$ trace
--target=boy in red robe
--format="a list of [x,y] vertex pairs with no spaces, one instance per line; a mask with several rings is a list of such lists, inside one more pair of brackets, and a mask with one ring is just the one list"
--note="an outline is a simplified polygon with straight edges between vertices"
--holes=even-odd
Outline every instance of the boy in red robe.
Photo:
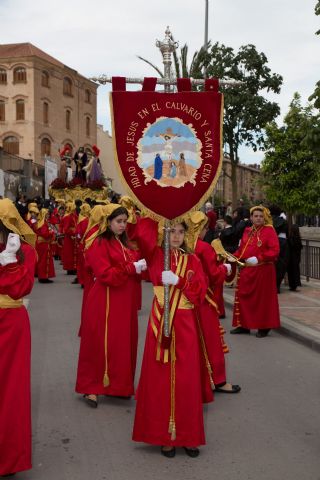
[[245,229],[238,249],[234,255],[245,262],[245,266],[240,271],[236,288],[233,315],[233,324],[234,328],[229,332],[233,334],[249,334],[251,329],[257,329],[256,337],[265,338],[271,329],[280,328],[280,317],[277,293],[275,263],[279,254],[279,243],[277,235],[272,225],[272,220],[268,210],[262,206],[254,206],[250,210],[252,226]]

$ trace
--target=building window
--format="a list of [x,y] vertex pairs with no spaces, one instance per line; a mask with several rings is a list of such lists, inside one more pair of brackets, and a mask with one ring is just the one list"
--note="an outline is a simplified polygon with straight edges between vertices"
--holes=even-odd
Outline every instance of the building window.
[[67,96],[72,96],[72,82],[70,78],[66,77],[63,80],[63,94]]
[[7,82],[7,73],[5,69],[0,69],[0,84],[6,84]]
[[46,102],[44,102],[43,105],[43,122],[44,124],[48,124],[49,122],[49,104]]
[[0,121],[3,122],[5,121],[5,103],[4,101],[0,101]]
[[18,68],[14,69],[13,76],[13,82],[16,83],[26,83],[27,79],[26,73],[26,69],[23,67],[16,67]]
[[85,124],[86,136],[89,137],[90,135],[90,117],[86,117],[85,121],[86,125]]
[[46,71],[42,71],[41,81],[41,85],[44,87],[49,87],[49,75]]
[[52,155],[51,154],[51,143],[49,139],[47,138],[43,138],[41,142],[41,156],[43,157]]
[[16,120],[25,120],[25,104],[24,100],[17,100],[16,103]]
[[91,94],[90,90],[86,89],[85,92],[85,102],[91,104]]
[[19,141],[17,137],[13,136],[8,136],[10,137],[6,137],[3,142],[3,149],[8,153],[12,154],[19,155]]
[[70,110],[66,110],[66,130],[71,130],[71,112]]

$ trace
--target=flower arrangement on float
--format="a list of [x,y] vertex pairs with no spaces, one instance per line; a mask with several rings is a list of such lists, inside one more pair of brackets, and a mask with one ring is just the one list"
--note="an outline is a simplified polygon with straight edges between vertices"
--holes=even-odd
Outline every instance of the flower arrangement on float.
[[79,199],[83,201],[87,198],[90,198],[96,200],[103,200],[107,198],[108,191],[108,187],[103,179],[92,181],[85,181],[81,178],[74,177],[70,182],[66,182],[59,178],[52,181],[49,187],[49,195],[55,198],[62,198],[66,201],[73,201]]

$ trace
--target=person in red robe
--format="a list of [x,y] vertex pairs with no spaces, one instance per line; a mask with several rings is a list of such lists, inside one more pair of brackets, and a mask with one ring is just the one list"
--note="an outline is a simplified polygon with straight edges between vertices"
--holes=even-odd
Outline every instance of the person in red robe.
[[33,203],[29,203],[28,208],[28,212],[26,216],[26,223],[33,229],[37,221],[39,214],[40,213],[36,203],[32,202]]
[[76,208],[74,202],[67,202],[66,207],[66,212],[60,224],[61,232],[64,236],[62,254],[63,269],[66,270],[68,275],[75,275],[77,267],[77,258],[76,237],[77,215],[75,210]]
[[195,240],[195,253],[200,260],[204,271],[208,279],[209,284],[204,302],[196,309],[199,321],[200,332],[203,336],[203,340],[206,354],[206,368],[209,372],[211,381],[216,392],[227,393],[238,393],[241,389],[239,385],[234,385],[228,382],[226,376],[225,355],[229,350],[224,340],[224,330],[219,321],[219,310],[215,295],[215,291],[223,285],[231,271],[231,267],[229,263],[221,264],[218,262],[216,253],[212,246],[202,240],[207,233],[208,223],[208,218],[203,212],[199,211],[190,213],[188,224],[193,231],[193,237]]
[[[173,226],[170,233],[170,270],[164,272],[164,251],[157,243],[158,225],[150,219],[144,218],[139,221],[135,238],[138,242],[139,249],[147,261],[149,276],[154,288],[154,298],[147,331],[141,374],[136,396],[137,400],[132,440],[162,446],[161,453],[167,457],[174,457],[176,447],[183,447],[189,456],[196,458],[199,454],[198,446],[205,444],[205,438],[203,420],[203,401],[208,402],[214,400],[208,378],[206,390],[202,387],[200,342],[194,306],[199,306],[204,299],[207,288],[207,282],[199,259],[194,255],[186,252],[185,239],[186,225],[181,223]],[[170,285],[170,312],[171,324],[169,342],[163,335],[164,285]]]
[[31,292],[34,281],[34,272],[36,261],[36,254],[34,248],[25,242],[35,243],[35,235],[28,225],[23,221],[13,203],[8,199],[0,199],[0,206],[0,349],[0,383],[1,387],[0,404],[0,476],[11,475],[20,471],[31,469],[31,407],[30,384],[30,368],[31,346],[29,317],[26,309],[23,304],[23,297]]
[[85,281],[85,277],[84,246],[85,248],[84,236],[88,226],[91,207],[87,202],[81,205],[76,229],[77,251],[77,276],[78,282],[83,288]]
[[50,279],[55,277],[55,271],[53,259],[52,244],[55,239],[55,234],[49,225],[48,221],[49,217],[49,213],[48,209],[42,208],[40,212],[38,220],[34,227],[34,230],[37,236],[36,247],[37,255],[38,253],[37,271],[39,283],[51,283],[54,281]]
[[233,326],[236,327],[229,332],[235,334],[250,333],[250,329],[257,329],[256,337],[261,338],[266,337],[271,329],[275,329],[280,327],[280,318],[277,294],[275,263],[279,254],[279,243],[277,235],[272,225],[272,220],[268,210],[261,206],[251,207],[250,213],[251,215],[252,226],[245,229],[238,249],[234,255],[240,260],[245,260],[245,266],[241,268],[236,289],[233,316]]
[[85,255],[85,261],[91,268],[95,278],[85,303],[83,319],[81,327],[81,337],[76,386],[76,392],[82,393],[90,406],[97,407],[98,403],[98,395],[106,395],[129,398],[134,392],[134,380],[136,364],[138,335],[137,305],[134,297],[135,289],[135,277],[146,267],[145,260],[138,260],[139,252],[131,249],[128,243],[125,230],[128,217],[127,210],[119,205],[110,204],[104,207],[106,215],[98,230],[87,240]]

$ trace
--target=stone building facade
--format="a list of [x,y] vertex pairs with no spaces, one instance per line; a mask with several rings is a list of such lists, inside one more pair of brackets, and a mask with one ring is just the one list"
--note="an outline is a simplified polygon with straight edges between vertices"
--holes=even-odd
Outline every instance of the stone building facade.
[[0,145],[5,151],[33,161],[43,165],[45,156],[58,159],[58,151],[68,143],[74,152],[82,145],[89,150],[97,141],[96,119],[97,115],[97,85],[69,67],[44,52],[30,43],[0,45]]
[[[264,199],[265,197],[260,185],[258,181],[260,177],[260,166],[256,164],[252,165],[242,164],[240,163],[237,167],[237,182],[239,198],[245,197],[251,205]],[[221,203],[226,204],[232,200],[231,166],[231,160],[225,154],[223,161],[223,165],[221,173],[214,192],[214,195]]]
[[104,130],[102,125],[98,124],[97,127],[97,139],[98,145],[101,150],[100,155],[100,159],[102,167],[105,177],[113,191],[117,192],[115,193],[125,194],[125,188],[120,178],[119,172],[116,165],[114,153],[113,140],[108,130]]

